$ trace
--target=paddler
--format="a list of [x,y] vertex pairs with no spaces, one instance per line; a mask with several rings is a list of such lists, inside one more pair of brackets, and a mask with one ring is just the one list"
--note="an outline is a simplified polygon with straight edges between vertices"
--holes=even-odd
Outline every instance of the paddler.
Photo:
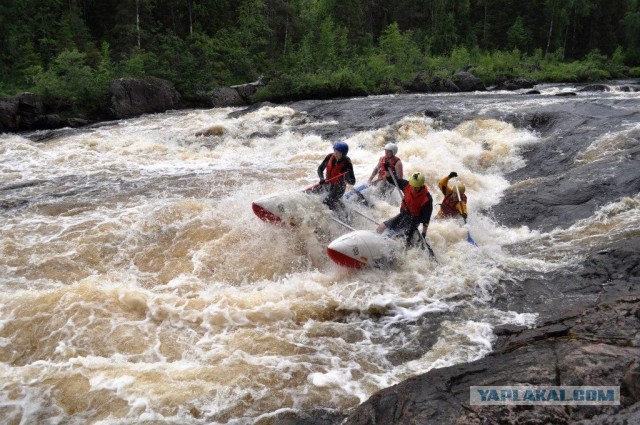
[[317,172],[320,179],[319,183],[323,191],[329,191],[323,202],[331,209],[342,215],[346,216],[345,207],[341,200],[342,196],[344,195],[347,184],[354,185],[356,181],[352,163],[348,155],[349,145],[343,141],[338,141],[333,146],[333,153],[328,154],[319,166]]
[[394,183],[389,173],[394,173],[396,180],[403,180],[403,165],[401,160],[396,156],[398,149],[397,145],[389,142],[384,148],[384,155],[380,157],[368,180],[370,184],[377,186],[382,194],[386,194],[389,190],[394,188]]
[[423,174],[419,172],[411,173],[409,180],[397,180],[398,189],[402,191],[403,199],[400,209],[400,213],[394,217],[381,223],[377,229],[377,233],[383,233],[387,228],[403,234],[406,239],[407,247],[411,247],[414,234],[421,222],[422,226],[422,240],[425,240],[426,234],[433,208],[433,200],[425,183],[425,178]]
[[[467,214],[467,199],[465,193],[465,185],[457,180],[458,174],[453,170],[448,176],[446,176],[439,181],[438,185],[444,196],[442,203],[440,205],[440,209],[436,217],[439,218],[454,218],[459,216],[463,218],[466,224]],[[456,178],[454,185],[449,186],[449,180]]]

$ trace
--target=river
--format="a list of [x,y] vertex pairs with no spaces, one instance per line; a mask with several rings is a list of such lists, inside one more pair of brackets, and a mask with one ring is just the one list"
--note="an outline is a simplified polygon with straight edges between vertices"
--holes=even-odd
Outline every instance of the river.
[[[565,135],[520,124],[519,118],[540,110],[569,112],[588,104],[590,113],[621,111],[607,128],[570,127],[572,137],[587,134],[588,142],[571,159],[592,164],[638,143],[640,94],[616,90],[559,97],[573,86],[539,86],[540,96],[506,92],[429,95],[397,95],[236,108],[175,111],[91,126],[83,129],[0,135],[0,423],[63,424],[276,424],[282,415],[319,409],[341,416],[381,389],[432,369],[480,359],[492,350],[493,328],[503,324],[535,325],[537,312],[499,308],[491,302],[495,293],[526,276],[564,268],[611,239],[627,237],[640,229],[640,199],[637,192],[584,207],[573,223],[555,218],[554,227],[502,221],[492,212],[509,190],[543,179],[543,175],[515,182],[510,178],[528,166],[527,151]],[[439,263],[416,249],[388,269],[352,270],[333,265],[325,253],[328,240],[347,231],[331,221],[318,233],[314,215],[319,203],[310,201],[306,224],[290,230],[260,221],[251,210],[252,201],[266,194],[300,190],[317,183],[316,168],[337,139],[346,139],[358,182],[365,182],[389,140],[397,143],[405,171],[422,171],[438,204],[437,180],[455,170],[467,187],[470,223],[432,220],[427,237]],[[381,202],[369,214],[380,221],[397,213],[397,204]],[[468,231],[479,246],[466,242]],[[357,227],[374,229],[365,220]]]

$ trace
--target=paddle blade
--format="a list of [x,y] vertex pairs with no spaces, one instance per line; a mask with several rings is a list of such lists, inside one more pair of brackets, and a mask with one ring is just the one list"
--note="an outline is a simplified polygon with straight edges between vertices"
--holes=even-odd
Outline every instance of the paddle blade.
[[471,236],[469,232],[468,233],[467,238],[467,242],[477,247],[478,246]]

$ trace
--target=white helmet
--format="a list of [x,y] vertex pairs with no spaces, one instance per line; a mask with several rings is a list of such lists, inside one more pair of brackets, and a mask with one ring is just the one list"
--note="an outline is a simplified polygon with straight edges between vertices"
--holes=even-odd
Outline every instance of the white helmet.
[[397,145],[396,145],[392,143],[388,143],[384,148],[385,151],[388,150],[392,152],[394,156],[396,155],[398,150]]

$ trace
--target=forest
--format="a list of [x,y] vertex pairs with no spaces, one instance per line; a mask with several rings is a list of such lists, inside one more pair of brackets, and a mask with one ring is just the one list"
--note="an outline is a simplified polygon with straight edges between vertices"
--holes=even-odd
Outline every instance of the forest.
[[640,0],[206,0],[13,0],[0,3],[0,96],[9,96],[24,91],[70,100],[80,111],[99,107],[105,101],[110,81],[116,78],[154,76],[170,80],[186,98],[202,96],[214,88],[253,81],[262,75],[268,85],[257,93],[259,98],[277,100],[312,97],[320,93],[369,94],[398,92],[401,81],[413,78],[419,72],[445,77],[466,68],[488,85],[522,76],[538,82],[587,82],[626,77],[640,77]]

